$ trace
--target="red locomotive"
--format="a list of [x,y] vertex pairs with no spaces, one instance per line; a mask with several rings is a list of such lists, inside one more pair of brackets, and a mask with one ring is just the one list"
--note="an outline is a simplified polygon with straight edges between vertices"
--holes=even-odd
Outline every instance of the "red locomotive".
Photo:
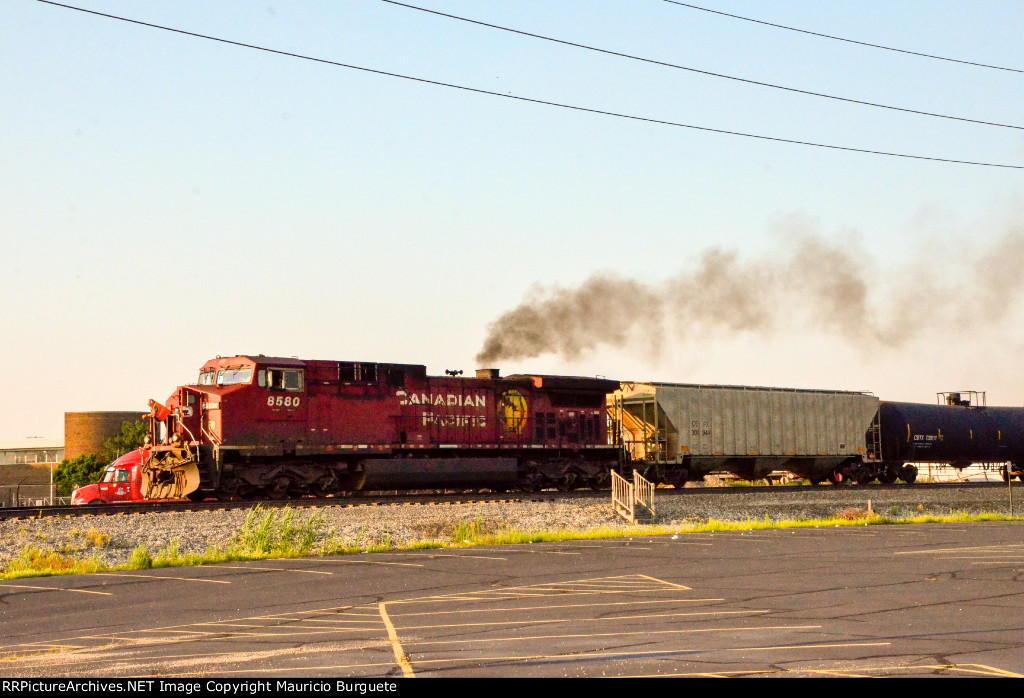
[[339,494],[360,490],[443,488],[447,487],[536,490],[548,486],[570,489],[584,485],[604,488],[622,456],[607,432],[606,395],[617,389],[619,382],[595,378],[515,375],[502,378],[494,368],[478,371],[476,377],[428,376],[423,365],[300,360],[259,355],[217,358],[203,365],[196,384],[179,387],[164,405],[152,402],[150,456],[142,469],[142,497],[249,498]]

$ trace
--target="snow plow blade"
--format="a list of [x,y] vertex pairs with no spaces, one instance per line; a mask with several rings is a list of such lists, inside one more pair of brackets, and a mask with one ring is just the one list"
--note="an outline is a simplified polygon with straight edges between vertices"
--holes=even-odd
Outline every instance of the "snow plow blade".
[[183,451],[154,454],[141,469],[141,492],[143,499],[182,499],[198,489],[200,482],[199,472],[196,462],[189,452]]

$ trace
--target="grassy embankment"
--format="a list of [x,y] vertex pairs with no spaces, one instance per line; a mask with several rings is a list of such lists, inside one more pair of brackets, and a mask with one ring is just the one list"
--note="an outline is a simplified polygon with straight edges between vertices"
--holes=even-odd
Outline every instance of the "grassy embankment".
[[453,529],[430,539],[398,544],[386,537],[374,542],[341,539],[332,531],[324,533],[324,518],[315,513],[300,519],[292,509],[274,510],[255,506],[248,514],[240,530],[225,547],[212,547],[202,554],[180,552],[178,541],[172,541],[162,549],[153,552],[141,546],[134,549],[127,564],[115,566],[105,565],[98,553],[110,543],[110,537],[93,529],[82,534],[83,544],[73,548],[57,549],[27,546],[13,559],[0,568],[0,580],[28,577],[203,565],[224,562],[384,552],[398,550],[424,550],[457,547],[507,545],[592,539],[739,531],[850,526],[997,521],[1022,521],[1024,517],[1011,517],[997,513],[930,515],[896,518],[858,509],[848,509],[836,517],[810,520],[729,522],[716,520],[696,521],[670,525],[640,525],[624,528],[610,527],[570,531],[523,531],[486,523],[479,519],[456,524]]

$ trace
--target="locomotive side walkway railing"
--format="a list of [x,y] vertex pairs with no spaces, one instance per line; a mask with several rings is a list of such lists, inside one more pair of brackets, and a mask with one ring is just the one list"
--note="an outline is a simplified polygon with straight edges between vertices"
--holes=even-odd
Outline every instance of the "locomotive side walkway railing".
[[654,501],[654,484],[641,476],[637,471],[633,471],[633,483],[628,481],[612,470],[612,502],[615,513],[621,516],[629,522],[636,524],[641,517],[646,521],[653,520],[655,510]]

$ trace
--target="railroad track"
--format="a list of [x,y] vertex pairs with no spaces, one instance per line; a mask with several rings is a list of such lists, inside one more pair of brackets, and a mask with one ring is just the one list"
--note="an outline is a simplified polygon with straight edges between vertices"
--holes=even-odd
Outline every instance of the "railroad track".
[[[476,503],[548,502],[571,498],[589,500],[610,498],[610,491],[577,490],[566,492],[550,490],[536,493],[460,493],[446,494],[430,493],[400,494],[373,492],[349,497],[309,498],[270,500],[132,503],[91,506],[18,507],[0,508],[0,520],[25,520],[52,517],[65,517],[112,516],[134,514],[233,510],[248,509],[258,505],[268,508],[291,508],[431,506]],[[833,490],[864,493],[907,490],[964,489],[1007,488],[1005,483],[917,483],[911,486],[898,484],[890,485],[845,486],[841,488],[775,485],[668,488],[658,488],[657,497],[681,497],[711,494],[723,497],[761,492],[797,498],[803,495],[821,494]]]

